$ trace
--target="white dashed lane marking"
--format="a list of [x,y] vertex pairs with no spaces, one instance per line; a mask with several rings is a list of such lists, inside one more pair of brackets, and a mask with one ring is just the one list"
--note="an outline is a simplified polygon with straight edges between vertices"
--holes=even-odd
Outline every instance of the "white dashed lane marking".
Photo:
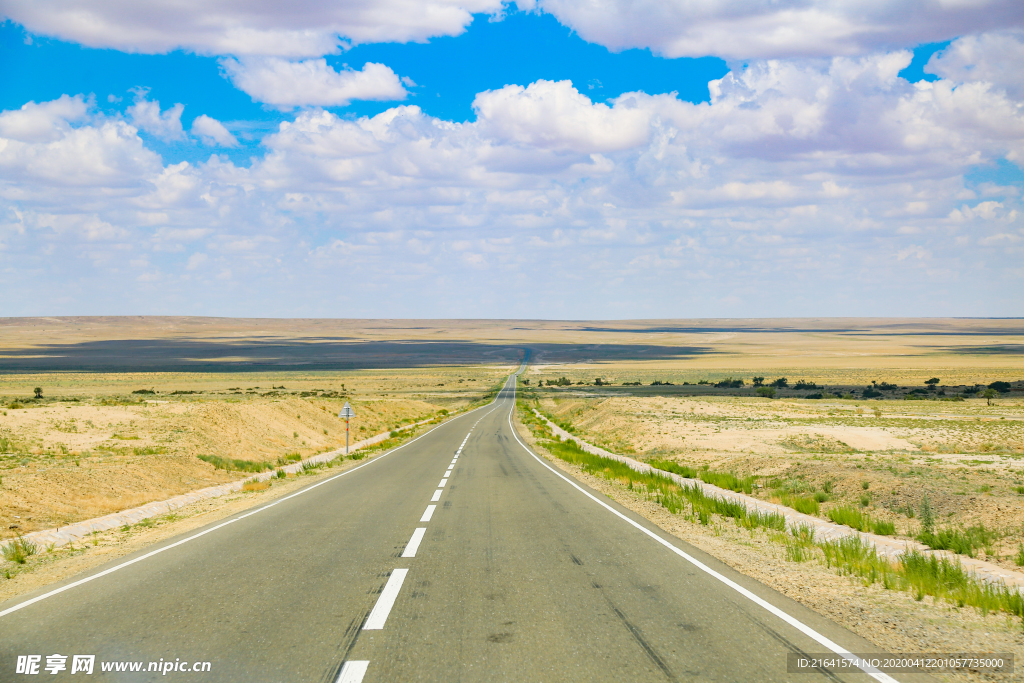
[[361,683],[366,673],[370,661],[346,661],[343,666],[335,683]]
[[398,568],[393,571],[389,579],[362,629],[367,630],[382,630],[387,619],[392,609],[408,572],[406,568]]
[[413,533],[401,557],[406,558],[411,558],[415,557],[418,548],[425,534],[426,528],[416,528]]
[[448,478],[443,478],[439,483],[438,488],[442,488],[447,484],[448,480]]
[[431,499],[432,502],[437,502],[440,498],[442,493],[442,489],[437,489],[434,493]]
[[429,522],[437,506],[435,505],[428,505],[419,522]]

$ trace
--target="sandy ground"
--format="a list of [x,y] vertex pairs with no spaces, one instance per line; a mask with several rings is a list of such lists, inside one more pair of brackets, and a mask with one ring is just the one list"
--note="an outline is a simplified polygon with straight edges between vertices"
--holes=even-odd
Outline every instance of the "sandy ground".
[[[1024,633],[1020,622],[999,614],[984,615],[972,608],[961,608],[927,597],[917,602],[910,593],[883,589],[878,583],[866,588],[861,582],[839,575],[816,560],[795,563],[786,559],[783,545],[772,540],[768,532],[750,532],[727,520],[717,520],[706,527],[670,513],[663,507],[622,486],[589,474],[546,453],[524,426],[516,420],[517,430],[536,452],[544,455],[555,466],[653,522],[666,531],[712,555],[730,566],[826,616],[891,653],[948,652],[1013,652],[1018,662],[1024,660]],[[960,681],[998,680],[1011,681],[1024,680],[1024,673],[1011,674],[934,673],[941,680]]]
[[919,511],[926,494],[940,528],[982,524],[1000,537],[990,547],[978,550],[978,556],[1013,568],[1024,532],[1024,445],[1024,398],[999,399],[990,407],[981,398],[957,403],[933,401],[802,401],[723,397],[649,397],[587,398],[579,390],[560,398],[542,391],[539,406],[562,421],[571,423],[579,436],[609,450],[644,459],[665,458],[691,466],[758,476],[754,494],[777,502],[781,493],[822,496],[821,515],[837,505],[850,505],[869,513],[873,518],[894,522],[898,535],[911,536],[920,532]]
[[[145,378],[120,376],[60,377],[63,396],[35,401],[22,399],[21,408],[0,408],[0,539],[84,520],[243,477],[248,473],[218,469],[197,456],[210,456],[276,465],[290,458],[307,457],[345,445],[345,424],[336,414],[347,400],[357,413],[350,426],[352,442],[465,406],[506,375],[505,368],[475,368],[471,373],[458,369],[389,374],[385,377],[357,373],[340,377],[317,376],[254,382],[255,377],[219,376],[200,378],[149,374]],[[55,376],[32,378],[49,392],[55,388]],[[139,385],[155,394],[131,394]]]

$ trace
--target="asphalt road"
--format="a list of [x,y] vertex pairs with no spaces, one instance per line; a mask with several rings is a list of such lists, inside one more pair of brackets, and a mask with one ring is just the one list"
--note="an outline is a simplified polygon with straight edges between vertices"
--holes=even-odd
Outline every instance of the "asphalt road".
[[[511,429],[512,381],[493,404],[452,420],[395,451],[273,503],[178,538],[97,569],[57,586],[72,586],[53,595],[54,586],[0,605],[0,681],[34,680],[316,682],[401,681],[765,681],[870,680],[862,673],[786,674],[788,653],[827,653],[826,640],[850,651],[878,651],[864,640],[709,557],[559,473],[528,452]],[[94,674],[71,673],[74,655],[94,655]],[[140,662],[142,672],[101,672],[104,662]],[[38,674],[17,674],[19,656],[39,655]],[[66,656],[64,671],[48,673],[48,655]],[[209,672],[173,670],[198,663],[209,662]],[[154,661],[162,671],[146,671]]]

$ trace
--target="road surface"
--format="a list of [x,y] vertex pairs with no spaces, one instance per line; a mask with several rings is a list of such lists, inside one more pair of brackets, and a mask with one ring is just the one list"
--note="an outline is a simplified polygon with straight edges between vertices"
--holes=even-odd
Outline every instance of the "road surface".
[[[871,680],[863,673],[787,674],[787,654],[877,650],[867,642],[671,536],[550,467],[528,451],[511,428],[515,384],[511,379],[494,403],[445,423],[395,451],[269,504],[168,541],[75,578],[0,605],[0,681],[39,680],[299,682],[420,681],[770,681]],[[93,675],[70,671],[90,662],[74,655],[92,655]],[[102,666],[132,668],[137,662],[142,671],[101,671]]]

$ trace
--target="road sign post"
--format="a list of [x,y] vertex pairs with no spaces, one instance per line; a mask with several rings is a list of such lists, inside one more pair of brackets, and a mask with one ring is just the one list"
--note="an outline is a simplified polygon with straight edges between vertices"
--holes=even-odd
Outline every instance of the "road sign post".
[[339,417],[345,419],[346,423],[346,443],[345,454],[348,455],[349,451],[349,420],[356,415],[348,402],[347,401],[339,413]]

